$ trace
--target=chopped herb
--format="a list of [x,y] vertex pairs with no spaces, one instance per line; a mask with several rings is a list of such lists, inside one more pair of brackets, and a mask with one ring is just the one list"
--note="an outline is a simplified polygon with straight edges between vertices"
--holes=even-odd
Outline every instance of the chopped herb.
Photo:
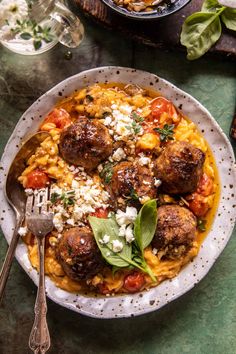
[[139,200],[139,196],[138,195],[134,188],[131,188],[130,193],[129,195],[123,196],[126,200],[130,200],[137,201]]
[[50,200],[52,204],[55,204],[56,202],[61,201],[62,202],[64,207],[70,206],[75,204],[75,199],[74,201],[75,195],[75,191],[71,190],[72,191],[63,192],[61,195],[55,192],[51,194],[51,198]]
[[51,194],[51,199],[50,200],[52,204],[54,204],[60,199],[60,195],[59,194],[54,192],[54,193]]
[[173,136],[174,132],[173,130],[175,126],[174,124],[168,125],[169,124],[165,124],[163,128],[164,129],[156,128],[152,129],[160,134],[160,138],[161,142],[167,142],[169,140],[174,140]]
[[112,178],[113,174],[113,165],[110,163],[106,163],[104,167],[100,174],[100,177],[104,180],[105,184],[109,184]]
[[130,198],[133,200],[139,200],[139,197],[137,193],[134,189],[135,188],[132,188],[130,194]]
[[86,98],[89,102],[93,102],[94,100],[93,96],[92,96],[88,94],[87,93]]
[[144,120],[144,118],[136,113],[136,112],[133,111],[131,114],[131,118],[135,120],[137,122],[143,122]]
[[102,116],[104,119],[107,117],[111,115],[111,113],[109,112],[104,112],[103,111]]
[[131,114],[131,118],[133,119],[133,123],[132,121],[131,125],[127,125],[126,128],[131,131],[131,130],[136,134],[140,133],[141,129],[141,125],[139,123],[143,122],[144,118],[138,115],[137,113],[133,111]]
[[197,227],[200,232],[202,232],[206,231],[206,220],[199,218],[197,220]]

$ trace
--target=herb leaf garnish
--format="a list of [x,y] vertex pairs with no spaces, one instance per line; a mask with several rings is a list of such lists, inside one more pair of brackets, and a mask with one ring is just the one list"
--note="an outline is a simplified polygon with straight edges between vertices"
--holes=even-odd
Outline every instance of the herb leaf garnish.
[[[146,263],[143,252],[145,247],[150,244],[155,232],[157,220],[156,201],[152,199],[143,205],[134,224],[134,229],[135,243],[131,244],[126,243],[125,238],[119,236],[119,226],[114,218],[103,219],[92,216],[87,217],[92,228],[96,242],[101,252],[104,259],[111,265],[117,267],[125,267],[132,266],[137,268],[148,274],[155,283],[156,280],[155,275]],[[122,243],[123,247],[120,252],[113,252],[112,241],[118,240]],[[101,241],[105,235],[109,235],[109,241],[105,243]]]
[[[107,262],[113,266],[120,267],[126,267],[130,265],[130,261],[132,261],[131,252],[132,254],[132,249],[130,245],[126,244],[124,237],[118,237],[119,229],[118,225],[115,220],[116,219],[110,218],[106,219],[98,218],[93,216],[89,216],[88,219],[93,231],[96,242],[101,252],[103,257]],[[112,241],[118,239],[123,245],[123,250],[117,253],[113,251],[112,246]],[[110,238],[109,242],[105,244],[99,241],[107,234]]]
[[52,204],[56,204],[58,202],[62,202],[65,209],[68,206],[74,205],[75,203],[75,191],[73,190],[70,191],[64,192],[61,194],[59,194],[55,192],[52,193],[51,196],[50,200]]
[[139,134],[141,130],[142,127],[140,126],[142,125],[138,124],[144,121],[144,118],[139,115],[134,111],[131,114],[131,118],[133,119],[133,123],[132,121],[131,125],[127,125],[126,128],[129,130],[133,130],[134,134]]
[[187,59],[192,60],[197,59],[207,52],[217,41],[220,37],[222,32],[221,21],[223,22],[227,28],[231,30],[236,31],[236,9],[229,6],[233,4],[235,5],[235,0],[234,2],[223,0],[225,1],[209,0],[205,0],[203,3],[202,8],[200,12],[196,12],[191,15],[187,17],[183,25],[181,34],[180,41],[182,45],[186,46],[187,50]]
[[111,181],[113,174],[113,167],[112,163],[108,163],[110,162],[106,163],[99,175],[103,179],[105,184],[109,184]]
[[169,140],[174,140],[173,135],[174,135],[174,131],[173,130],[175,126],[174,124],[168,125],[169,124],[165,124],[163,128],[154,128],[153,130],[159,133],[160,134],[160,138],[161,142],[167,142]]
[[157,207],[156,200],[150,200],[144,204],[139,212],[137,217],[134,223],[134,233],[136,242],[138,246],[142,253],[143,253],[144,249],[149,245],[153,238],[155,233],[157,222]]

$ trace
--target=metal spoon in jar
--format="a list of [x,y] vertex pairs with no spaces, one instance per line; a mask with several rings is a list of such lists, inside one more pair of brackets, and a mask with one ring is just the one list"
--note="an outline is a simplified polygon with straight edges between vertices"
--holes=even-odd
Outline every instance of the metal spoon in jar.
[[6,181],[5,190],[5,194],[8,201],[15,213],[16,217],[16,223],[14,232],[6,254],[6,255],[0,274],[0,305],[2,300],[6,284],[10,271],[11,266],[14,256],[16,247],[18,243],[19,239],[19,235],[18,230],[21,225],[25,215],[26,194],[23,189],[18,180],[18,178],[22,173],[26,167],[26,162],[29,158],[35,151],[36,148],[39,147],[42,141],[50,135],[46,132],[38,132],[29,138],[22,146],[19,151],[16,155],[9,169]]

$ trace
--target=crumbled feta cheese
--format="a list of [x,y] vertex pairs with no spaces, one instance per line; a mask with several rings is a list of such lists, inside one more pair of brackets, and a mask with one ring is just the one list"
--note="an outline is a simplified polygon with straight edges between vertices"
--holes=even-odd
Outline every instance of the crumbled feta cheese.
[[103,169],[103,168],[102,164],[99,164],[97,168],[99,173],[101,173]]
[[102,239],[99,239],[99,241],[101,244],[105,244],[109,243],[110,239],[110,236],[106,234],[105,234]]
[[126,158],[126,155],[123,149],[121,147],[119,148],[113,153],[112,157],[114,161],[121,161],[121,160]]
[[60,232],[64,231],[63,230],[63,223],[62,214],[60,213],[56,213],[53,218],[53,223],[56,229]]
[[119,229],[119,233],[117,234],[121,237],[124,237],[125,235],[126,229],[126,225],[125,224],[121,225],[121,227]]
[[126,210],[124,213],[122,210],[118,209],[116,215],[116,220],[119,226],[122,226],[123,224],[127,225],[131,223],[133,223],[137,216],[137,210],[136,208],[127,206],[126,209]]
[[21,237],[26,236],[26,235],[28,231],[28,229],[26,225],[25,227],[21,227],[18,229],[18,233]]
[[147,165],[151,162],[150,158],[145,156],[141,156],[138,161],[141,166]]
[[162,183],[160,179],[154,178],[154,183],[155,187],[159,187],[161,184]]
[[29,188],[27,188],[26,190],[25,188],[25,193],[28,195],[32,195],[34,193],[33,189]]
[[76,225],[75,224],[75,220],[71,218],[70,218],[66,220],[66,223],[72,226]]
[[79,188],[79,184],[80,186],[79,182],[73,179],[72,182],[71,186],[72,186],[73,189],[75,189]]
[[155,256],[156,255],[158,251],[155,247],[154,249],[153,247],[152,252]]
[[139,200],[141,204],[144,204],[151,199],[150,198],[149,196],[141,196],[143,197],[139,197]]
[[121,241],[117,240],[113,240],[112,243],[113,248],[112,246],[112,248],[115,253],[121,252],[123,248],[123,243]]
[[130,242],[134,241],[135,237],[134,239],[133,227],[131,223],[130,225],[128,225],[125,232],[125,236],[127,243],[132,243]]
[[107,126],[111,124],[112,120],[113,119],[109,116],[108,115],[105,119],[103,124]]

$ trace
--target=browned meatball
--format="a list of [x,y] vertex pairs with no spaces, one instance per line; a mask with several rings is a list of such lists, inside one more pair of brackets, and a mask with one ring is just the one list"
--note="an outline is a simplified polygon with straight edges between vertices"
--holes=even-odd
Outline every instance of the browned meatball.
[[166,251],[168,256],[172,258],[181,254],[187,250],[195,239],[196,235],[196,229],[197,225],[196,218],[191,211],[185,208],[178,205],[163,205],[157,209],[157,226],[155,235],[152,242],[152,246],[158,250],[164,249],[168,246]]
[[203,173],[203,166],[205,158],[205,154],[201,150],[186,142],[177,142],[177,141],[168,145],[158,158],[157,157],[155,168],[155,176],[162,181],[161,190],[166,193],[173,194],[179,194],[190,193],[196,190],[199,181]]
[[127,162],[122,162],[116,165],[113,169],[113,173],[110,186],[111,187],[112,193],[115,197],[133,197],[137,196],[139,197],[148,196],[153,199],[156,195],[156,190],[154,186],[154,179],[149,168],[138,165],[135,165],[131,162]]
[[62,133],[60,138],[59,149],[61,154],[65,161],[77,165],[81,166],[88,170],[91,170],[96,168],[100,162],[104,160],[111,155],[112,151],[112,140],[109,134],[108,130],[102,123],[95,119],[89,119],[85,117],[80,117],[76,122],[65,129]]
[[90,278],[100,271],[101,267],[102,269],[103,261],[100,252],[97,246],[93,235],[91,230],[87,227],[75,227],[69,229],[65,231],[62,237],[59,242],[57,249],[57,258],[63,269],[67,275],[71,278],[75,280],[81,280]]

